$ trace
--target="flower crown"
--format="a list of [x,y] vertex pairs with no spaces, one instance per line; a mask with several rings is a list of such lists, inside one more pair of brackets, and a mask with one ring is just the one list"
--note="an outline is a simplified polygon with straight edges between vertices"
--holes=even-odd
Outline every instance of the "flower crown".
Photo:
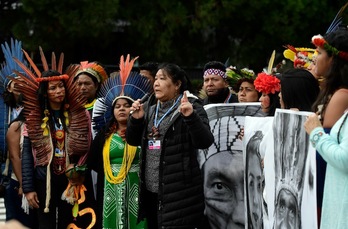
[[254,85],[256,90],[262,93],[269,94],[275,94],[275,93],[280,91],[280,80],[274,76],[268,74],[264,72],[262,72],[258,74],[256,80],[255,78]]
[[240,70],[235,67],[236,66],[231,66],[226,69],[226,73],[227,79],[229,83],[232,87],[236,85],[238,81],[245,78],[248,79],[255,79],[255,74],[253,70],[246,68],[240,69]]
[[323,48],[324,49],[328,52],[333,54],[333,55],[337,56],[346,61],[348,61],[348,52],[340,51],[334,47],[327,43],[327,41],[323,38],[324,37],[320,35],[316,35],[312,37],[312,43],[317,47]]

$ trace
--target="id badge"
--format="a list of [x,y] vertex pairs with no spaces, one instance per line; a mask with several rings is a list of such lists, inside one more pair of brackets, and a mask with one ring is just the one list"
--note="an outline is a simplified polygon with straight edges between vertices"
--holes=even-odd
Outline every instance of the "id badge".
[[161,147],[161,145],[160,140],[149,140],[148,143],[149,150],[160,149]]

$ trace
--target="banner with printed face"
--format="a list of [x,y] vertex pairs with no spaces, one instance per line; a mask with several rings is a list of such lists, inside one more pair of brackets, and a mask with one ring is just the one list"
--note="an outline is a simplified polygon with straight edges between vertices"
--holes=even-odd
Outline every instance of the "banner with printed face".
[[264,172],[263,173],[264,165],[264,158],[266,153],[273,152],[273,133],[272,131],[273,117],[245,117],[243,144],[244,178],[244,183],[245,215],[245,228],[252,228],[256,229],[265,228],[270,228],[268,218],[267,206],[264,200],[263,195],[265,185]]
[[243,149],[244,121],[246,116],[255,116],[259,117],[264,116],[260,108],[260,103],[238,103],[234,104],[210,104],[205,106],[209,119],[211,130],[214,136],[214,142],[211,147],[205,150],[199,150],[198,158],[204,177],[205,213],[212,229],[231,228],[245,228],[244,189],[244,176],[243,153]]
[[[316,207],[316,183],[315,150],[311,145],[309,141],[309,137],[306,133],[303,125],[306,117],[310,113],[296,111],[278,109],[272,122],[270,118],[261,118],[247,117],[245,121],[244,138],[245,179],[246,219],[247,228],[260,228],[260,210],[262,207],[263,228],[317,228]],[[260,167],[258,167],[257,160],[261,161],[263,166],[263,175],[260,176]],[[260,181],[256,180],[256,186],[251,180],[252,177],[260,177]],[[256,160],[253,165],[247,161],[253,158]],[[255,152],[256,157],[248,156]]]

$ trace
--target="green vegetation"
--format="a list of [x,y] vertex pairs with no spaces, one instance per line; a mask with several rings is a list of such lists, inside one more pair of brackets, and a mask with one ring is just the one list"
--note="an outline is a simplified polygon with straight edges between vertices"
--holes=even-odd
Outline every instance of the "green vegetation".
[[33,0],[11,1],[0,1],[0,42],[7,40],[12,36],[23,41],[24,48],[36,57],[39,44],[47,52],[65,52],[66,63],[77,63],[83,60],[97,60],[106,65],[117,65],[120,55],[129,53],[134,56],[140,55],[140,63],[148,61],[163,61],[174,62],[184,67],[202,67],[208,60],[218,60],[224,62],[229,58],[231,64],[239,67],[248,67],[259,73],[266,64],[271,53],[275,49],[278,55],[276,61],[281,62],[284,44],[291,44],[297,47],[313,47],[310,43],[311,37],[316,34],[324,34],[336,14],[345,1],[303,0],[285,0],[281,1],[261,0],[151,0],[123,0],[81,0],[77,1],[65,0]]

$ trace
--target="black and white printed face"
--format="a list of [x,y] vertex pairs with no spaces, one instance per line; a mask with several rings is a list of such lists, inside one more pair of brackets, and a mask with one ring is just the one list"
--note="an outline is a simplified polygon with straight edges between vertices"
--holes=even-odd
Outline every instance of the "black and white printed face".
[[276,205],[275,213],[275,229],[280,229],[284,228],[291,229],[295,229],[300,228],[299,222],[299,209],[297,205],[296,197],[288,190],[287,189],[283,189],[279,191],[279,192]]
[[247,201],[249,209],[249,217],[252,228],[257,229],[262,229],[262,174],[260,158],[258,157],[256,152],[251,152],[249,155],[247,163],[248,163],[247,180],[246,179],[247,184],[246,186],[248,195],[247,196]]
[[203,168],[204,172],[204,184],[205,206],[205,213],[209,220],[211,228],[244,228],[245,221],[244,190],[244,179],[243,156],[242,151],[223,151],[211,156],[205,163]]

